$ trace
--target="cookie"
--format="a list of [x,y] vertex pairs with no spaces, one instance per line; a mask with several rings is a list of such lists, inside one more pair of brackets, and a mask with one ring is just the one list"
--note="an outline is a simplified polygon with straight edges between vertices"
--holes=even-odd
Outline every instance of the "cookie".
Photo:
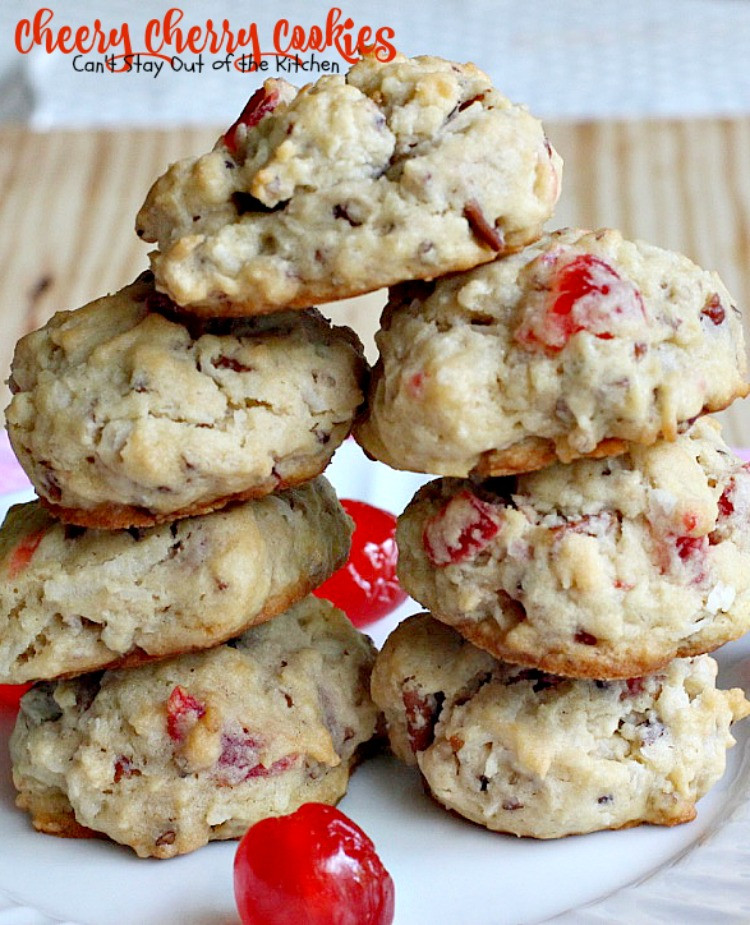
[[76,675],[106,667],[129,667],[153,659],[213,646],[283,611],[323,582],[346,561],[353,525],[323,476],[310,483],[256,500],[237,503],[220,511],[150,528],[108,531],[65,525],[53,519],[37,501],[11,508],[0,532],[0,683],[14,683]]
[[717,275],[700,269],[686,258],[642,242],[629,242],[616,230],[563,230],[548,235],[523,251],[471,271],[429,284],[400,286],[393,291],[377,339],[381,356],[374,370],[365,417],[356,430],[356,437],[370,455],[396,468],[458,477],[514,474],[585,456],[608,456],[625,450],[631,443],[650,444],[661,438],[671,440],[698,415],[723,408],[748,392],[742,323],[738,310]]
[[150,272],[128,287],[75,311],[56,314],[45,327],[22,338],[15,351],[10,384],[15,394],[5,414],[12,446],[43,502],[55,516],[69,523],[111,529],[150,525],[216,509],[233,499],[254,498],[311,479],[321,472],[347,434],[362,397],[361,384],[366,371],[360,342],[348,328],[333,327],[315,310],[244,320],[199,321],[174,314],[174,306],[154,289]]
[[714,420],[703,418],[675,442],[635,448],[616,458],[559,464],[539,472],[476,484],[463,480],[441,479],[421,488],[400,519],[397,534],[400,581],[408,593],[479,646],[503,660],[569,676],[603,678],[629,677],[653,671],[673,658],[707,652],[750,630],[750,469],[727,450]]
[[29,812],[36,827],[51,834],[77,836],[97,832],[132,848],[139,856],[165,858],[192,851],[211,840],[236,838],[260,818],[288,813],[307,801],[334,803],[344,794],[358,749],[373,736],[378,715],[367,690],[374,651],[370,641],[353,627],[344,614],[325,601],[309,597],[275,619],[251,629],[234,641],[206,651],[124,671],[110,671],[66,681],[44,682],[25,694],[10,745],[18,805]]
[[395,630],[378,656],[372,679],[373,699],[385,711],[392,748],[400,759],[418,767],[429,791],[443,806],[491,830],[544,839],[642,824],[673,825],[691,820],[696,814],[695,804],[725,772],[725,750],[734,743],[729,725],[750,714],[750,704],[740,689],[716,690],[717,664],[708,655],[675,660],[657,674],[620,681],[569,679],[526,668],[507,665],[474,648],[453,630],[423,614],[408,619]]
[[137,217],[136,230],[144,240],[158,244],[151,257],[158,287],[191,311],[209,315],[254,314],[348,297],[408,279],[427,279],[483,263],[537,238],[559,195],[562,164],[539,123],[522,107],[513,105],[492,87],[489,77],[471,64],[457,64],[434,57],[406,58],[400,55],[385,64],[368,55],[344,75],[327,75],[298,91],[282,80],[269,79],[251,99],[237,122],[219,140],[211,153],[174,164],[152,187]]

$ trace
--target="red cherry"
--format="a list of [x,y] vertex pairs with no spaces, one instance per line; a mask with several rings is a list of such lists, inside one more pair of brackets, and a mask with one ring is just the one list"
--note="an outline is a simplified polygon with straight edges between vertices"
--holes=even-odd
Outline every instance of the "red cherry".
[[36,550],[47,532],[44,528],[23,537],[12,552],[8,564],[8,577],[12,579],[22,572],[29,564]]
[[675,538],[675,543],[679,557],[683,561],[687,561],[695,557],[704,556],[708,545],[708,538],[705,536],[693,537],[695,536],[679,536]]
[[350,554],[346,564],[314,592],[319,597],[327,599],[346,613],[354,625],[361,627],[373,623],[392,611],[407,598],[396,578],[397,550],[395,539],[396,517],[391,513],[361,501],[342,499],[341,504],[355,523]]
[[170,737],[173,741],[180,742],[185,738],[194,724],[205,715],[205,706],[178,684],[172,691],[167,701],[167,730]]
[[707,317],[717,326],[723,323],[726,313],[721,303],[719,295],[715,293],[708,298],[701,312],[702,315]]
[[293,767],[298,762],[299,756],[296,752],[285,756],[267,766],[259,762],[259,751],[263,744],[261,736],[252,734],[243,730],[241,734],[234,732],[223,732],[221,736],[221,752],[218,758],[214,774],[219,783],[224,786],[232,786],[256,777],[272,777]]
[[31,684],[22,684],[18,685],[0,685],[0,707],[5,707],[17,709],[19,704],[20,699],[26,691],[30,689]]
[[673,568],[674,559],[672,550],[676,553],[678,558],[690,572],[692,582],[698,584],[705,579],[707,572],[707,561],[706,556],[710,543],[709,536],[671,535],[666,538],[668,542],[663,546],[658,554],[658,562],[663,574]]
[[237,132],[240,125],[244,125],[248,128],[252,128],[259,123],[264,116],[274,110],[278,104],[280,95],[278,89],[269,90],[264,86],[256,91],[250,98],[238,118],[223,136],[222,141],[232,154],[236,153],[237,147]]
[[371,840],[358,826],[336,808],[321,803],[307,803],[290,815],[264,819],[252,826],[241,840],[234,860],[234,887],[236,902],[243,925],[391,925],[394,914],[394,884],[378,856]]
[[454,496],[433,516],[426,521],[423,532],[423,543],[427,556],[434,565],[441,567],[462,562],[473,557],[487,546],[500,529],[503,517],[499,508],[480,499],[466,488]]
[[549,292],[540,312],[538,305],[530,310],[515,335],[517,340],[527,346],[541,345],[547,350],[554,353],[563,349],[572,336],[582,331],[587,331],[599,339],[609,340],[615,336],[619,320],[636,317],[645,318],[645,311],[641,294],[629,280],[623,278],[606,262],[589,254],[581,254],[557,268],[549,286]]
[[718,501],[718,507],[720,516],[727,517],[731,515],[734,511],[734,504],[731,497],[735,488],[734,479],[730,479]]

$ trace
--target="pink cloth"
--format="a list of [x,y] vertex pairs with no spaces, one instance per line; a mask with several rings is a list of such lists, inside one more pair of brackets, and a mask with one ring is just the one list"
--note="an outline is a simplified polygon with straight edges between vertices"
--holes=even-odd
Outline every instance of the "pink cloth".
[[31,486],[29,481],[16,459],[10,446],[6,430],[0,430],[0,493],[8,493],[30,488]]

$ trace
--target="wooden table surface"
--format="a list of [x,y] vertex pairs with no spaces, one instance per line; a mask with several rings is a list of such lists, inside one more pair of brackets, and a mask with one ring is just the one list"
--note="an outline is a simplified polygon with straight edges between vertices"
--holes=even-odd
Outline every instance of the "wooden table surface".
[[[21,335],[39,326],[56,310],[77,307],[100,295],[118,289],[147,266],[147,248],[133,233],[134,216],[150,185],[167,164],[183,156],[206,150],[218,135],[218,130],[181,129],[170,131],[135,130],[34,133],[21,127],[0,128],[0,369],[3,408],[9,393],[4,385],[14,344]],[[562,196],[553,225],[618,226],[625,234],[685,253],[706,268],[716,269],[750,319],[750,118],[731,120],[713,120],[564,124],[547,124],[549,136],[566,161]],[[372,357],[372,339],[383,300],[382,292],[330,306],[330,316],[357,329]],[[747,398],[722,414],[726,438],[735,446],[750,446],[750,402]]]

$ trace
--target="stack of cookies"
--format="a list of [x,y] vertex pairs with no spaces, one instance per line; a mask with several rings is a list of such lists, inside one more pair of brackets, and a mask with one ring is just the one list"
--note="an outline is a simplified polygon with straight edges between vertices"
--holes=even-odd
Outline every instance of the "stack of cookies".
[[357,438],[369,453],[395,467],[442,475],[419,491],[398,522],[399,574],[403,588],[432,612],[406,620],[386,642],[373,674],[372,694],[386,714],[393,751],[406,762],[417,765],[436,800],[490,829],[543,838],[646,823],[674,824],[694,818],[696,802],[723,773],[730,723],[750,713],[742,691],[715,689],[716,664],[706,653],[750,630],[750,470],[723,444],[717,423],[705,415],[746,394],[743,333],[738,311],[720,280],[679,255],[623,239],[619,232],[564,230],[545,235],[524,249],[469,272],[393,289],[378,338],[380,353]]
[[8,427],[14,448],[40,499],[11,509],[0,533],[0,682],[41,681],[23,699],[11,746],[18,805],[29,811],[38,830],[69,837],[102,833],[145,856],[168,857],[196,849],[211,839],[237,837],[259,818],[291,811],[305,801],[336,802],[343,794],[358,751],[374,734],[378,716],[367,687],[375,650],[339,610],[309,594],[346,561],[353,526],[321,472],[349,430],[360,402],[365,368],[361,346],[349,329],[333,327],[315,311],[273,314],[256,319],[194,319],[156,290],[150,270],[122,291],[54,319],[19,342],[13,362]]
[[409,619],[387,642],[372,684],[397,754],[419,765],[437,799],[490,827],[538,836],[691,816],[694,800],[721,774],[731,721],[747,709],[741,691],[717,692],[709,650],[750,627],[747,518],[750,478],[701,416],[745,393],[740,321],[721,283],[683,258],[624,241],[616,232],[542,234],[560,192],[561,163],[537,119],[499,94],[479,69],[428,57],[380,62],[373,56],[301,90],[269,78],[210,153],[175,164],[153,185],[135,222],[139,236],[156,244],[150,271],[120,292],[54,319],[19,343],[14,361],[7,419],[12,443],[41,500],[11,512],[0,537],[0,681],[40,681],[25,698],[11,747],[20,803],[44,832],[105,834],[145,855],[167,857],[240,832],[256,819],[313,800],[336,801],[345,789],[350,763],[377,723],[367,687],[373,649],[331,606],[305,597],[346,558],[350,525],[321,473],[363,403],[365,366],[359,343],[348,330],[332,327],[309,305],[393,286],[379,339],[381,352],[356,436],[370,454],[398,468],[450,476],[422,490],[399,524],[402,582],[435,615]]
[[365,58],[345,77],[327,77],[299,91],[281,80],[267,80],[209,154],[173,165],[152,187],[135,223],[140,237],[158,244],[150,270],[122,291],[55,318],[19,343],[14,357],[7,422],[13,448],[37,490],[39,501],[11,510],[0,537],[0,682],[39,681],[24,699],[11,745],[18,800],[40,830],[65,835],[103,833],[146,856],[168,857],[241,832],[259,817],[290,811],[307,799],[334,802],[343,794],[354,755],[374,733],[378,713],[369,696],[372,645],[326,602],[305,597],[346,560],[352,526],[321,473],[347,433],[362,402],[366,367],[357,337],[326,322],[311,305],[391,284],[472,267],[537,238],[558,196],[559,162],[536,119],[498,94],[478,69],[429,58],[410,61],[400,56],[388,63]]
[[368,692],[374,649],[339,610],[309,594],[347,560],[353,525],[321,472],[349,431],[362,398],[366,367],[360,342],[350,330],[330,325],[315,309],[242,317],[234,304],[217,299],[215,317],[189,315],[156,288],[150,270],[124,289],[73,312],[64,312],[18,343],[13,362],[7,424],[14,449],[40,499],[11,509],[0,533],[0,683],[40,682],[24,697],[11,746],[18,801],[41,831],[68,836],[102,833],[146,856],[166,857],[192,850],[212,839],[236,837],[259,818],[291,811],[307,800],[334,803],[342,796],[361,746],[374,736],[378,714]]
[[39,494],[39,501],[10,511],[0,539],[0,682],[40,681],[24,699],[11,746],[19,801],[42,831],[71,835],[101,832],[149,856],[168,857],[241,832],[258,817],[291,810],[304,800],[336,801],[344,791],[352,758],[376,728],[376,709],[368,693],[372,646],[326,603],[304,598],[346,559],[351,525],[320,473],[347,434],[363,398],[365,364],[355,335],[327,323],[310,305],[414,279],[427,279],[475,266],[538,238],[559,194],[560,161],[536,119],[498,94],[480,70],[432,58],[397,58],[387,63],[366,57],[344,77],[330,76],[298,91],[282,80],[267,80],[209,154],[175,164],[153,185],[135,223],[141,238],[157,243],[149,271],[120,292],[55,318],[19,343],[13,365],[7,423],[13,447]]
[[[560,193],[561,163],[538,121],[503,98],[477,68],[431,58],[397,58],[387,63],[366,57],[344,77],[326,77],[298,92],[280,81],[268,80],[210,154],[175,165],[154,185],[137,220],[138,234],[158,245],[151,262],[159,289],[198,316],[212,316],[221,301],[225,313],[260,314],[393,286],[379,336],[380,357],[354,434],[369,454],[395,467],[450,477],[424,488],[400,520],[401,583],[439,619],[417,617],[398,630],[376,665],[374,698],[387,713],[394,750],[420,767],[438,800],[495,828],[539,836],[691,817],[696,799],[721,775],[731,721],[747,712],[742,692],[715,691],[715,664],[704,653],[750,629],[750,539],[745,523],[747,476],[711,423],[697,418],[747,393],[741,319],[721,282],[683,257],[624,240],[617,231],[542,233]],[[555,781],[574,783],[562,798]],[[594,812],[578,808],[593,793]],[[604,777],[590,769],[602,758]]]

